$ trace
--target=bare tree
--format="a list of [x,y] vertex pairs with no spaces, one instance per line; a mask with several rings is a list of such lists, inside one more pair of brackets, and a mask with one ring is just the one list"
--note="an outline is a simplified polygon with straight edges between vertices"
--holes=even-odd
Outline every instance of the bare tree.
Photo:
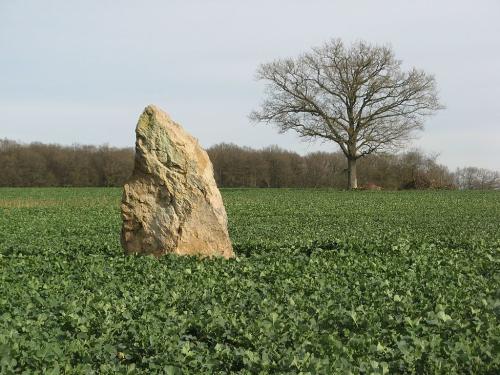
[[464,189],[478,189],[482,190],[489,189],[493,189],[497,190],[500,189],[500,172],[486,169],[482,168],[472,167],[465,167],[463,168],[457,168],[455,175],[455,179],[457,184],[459,188]]
[[405,143],[411,136],[414,130],[423,129],[423,118],[442,108],[437,97],[435,80],[433,76],[414,68],[403,72],[400,60],[395,59],[393,51],[389,47],[372,45],[362,42],[346,47],[341,40],[335,39],[296,58],[280,59],[260,66],[257,73],[258,79],[267,81],[266,97],[259,110],[251,113],[250,118],[255,121],[260,121],[275,124],[282,133],[293,129],[303,138],[310,139],[323,138],[337,143],[348,161],[348,188],[357,188],[356,161],[363,156],[379,151],[388,151]]

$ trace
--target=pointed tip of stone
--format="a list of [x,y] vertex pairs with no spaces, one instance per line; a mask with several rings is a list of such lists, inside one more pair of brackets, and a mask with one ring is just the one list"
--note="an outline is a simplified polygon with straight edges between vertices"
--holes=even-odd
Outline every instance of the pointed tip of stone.
[[145,108],[145,110],[158,111],[160,110],[158,106],[154,104],[148,104]]
[[149,118],[154,117],[159,117],[165,119],[170,122],[171,121],[172,121],[169,114],[156,105],[152,104],[148,104],[145,108],[143,112],[143,115],[147,115]]
[[146,106],[143,112],[146,113],[150,114],[155,113],[165,113],[159,107],[153,104],[150,104]]

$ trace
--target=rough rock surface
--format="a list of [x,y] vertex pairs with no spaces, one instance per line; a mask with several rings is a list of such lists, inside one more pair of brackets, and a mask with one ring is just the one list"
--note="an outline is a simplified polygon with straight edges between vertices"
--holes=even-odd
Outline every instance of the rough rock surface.
[[136,155],[133,175],[124,186],[121,209],[123,222],[121,241],[126,253],[151,254],[158,256],[167,253],[173,253],[186,255],[219,256],[229,258],[234,256],[227,228],[227,217],[220,193],[213,178],[213,167],[206,152],[202,149],[197,140],[188,134],[164,112],[151,105],[145,109],[138,122],[136,130]]

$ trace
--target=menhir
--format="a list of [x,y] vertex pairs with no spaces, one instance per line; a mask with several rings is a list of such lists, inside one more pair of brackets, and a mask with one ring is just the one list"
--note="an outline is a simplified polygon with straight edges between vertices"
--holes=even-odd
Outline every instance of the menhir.
[[151,104],[145,109],[138,122],[136,130],[136,154],[133,174],[124,187],[121,209],[123,221],[121,240],[125,252],[129,254],[150,254],[158,256],[168,253],[191,255],[234,257],[227,229],[227,218],[221,195],[216,185],[213,175],[213,167],[206,152],[201,148],[197,140],[188,134],[164,112]]

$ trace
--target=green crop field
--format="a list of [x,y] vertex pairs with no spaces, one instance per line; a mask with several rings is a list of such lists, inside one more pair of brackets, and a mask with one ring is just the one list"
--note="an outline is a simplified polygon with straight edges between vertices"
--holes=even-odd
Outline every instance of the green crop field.
[[499,374],[500,366],[500,192],[343,192],[327,190],[223,190],[228,216],[230,233],[238,258],[230,260],[167,256],[160,258],[123,256],[119,241],[120,225],[120,189],[74,189],[0,189],[0,373],[81,374],[144,373],[186,374],[266,373],[293,374],[384,374],[388,373]]

